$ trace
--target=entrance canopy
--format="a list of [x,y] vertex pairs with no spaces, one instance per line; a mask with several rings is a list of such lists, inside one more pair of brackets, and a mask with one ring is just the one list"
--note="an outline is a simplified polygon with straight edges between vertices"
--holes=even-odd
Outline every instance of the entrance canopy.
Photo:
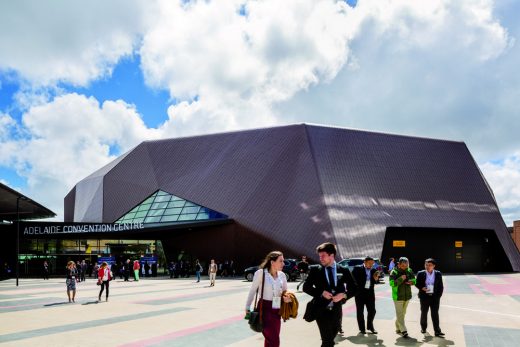
[[[17,220],[17,212],[18,212],[21,220],[27,220],[56,217],[54,212],[16,191],[1,183],[0,184],[0,221],[13,221]],[[18,204],[18,210],[17,207],[17,202]]]

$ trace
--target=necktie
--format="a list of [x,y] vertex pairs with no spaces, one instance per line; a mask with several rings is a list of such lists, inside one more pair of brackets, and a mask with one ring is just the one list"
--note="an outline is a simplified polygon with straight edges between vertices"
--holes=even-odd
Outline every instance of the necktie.
[[335,284],[334,278],[333,275],[332,267],[328,266],[330,267],[325,268],[327,269],[328,279],[329,284],[331,289],[334,288]]

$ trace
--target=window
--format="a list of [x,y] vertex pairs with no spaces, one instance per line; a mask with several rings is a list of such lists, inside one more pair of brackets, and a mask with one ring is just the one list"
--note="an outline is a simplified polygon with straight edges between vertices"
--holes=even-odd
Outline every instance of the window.
[[163,191],[159,190],[146,199],[127,213],[118,219],[115,223],[138,223],[143,222],[144,224],[151,223],[170,223],[210,220],[227,218],[227,216],[220,213],[181,198]]

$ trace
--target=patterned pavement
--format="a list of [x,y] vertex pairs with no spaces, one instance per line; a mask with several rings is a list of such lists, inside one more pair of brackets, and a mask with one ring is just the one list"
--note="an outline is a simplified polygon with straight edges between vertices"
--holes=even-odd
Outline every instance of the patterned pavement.
[[[263,346],[262,336],[251,331],[243,318],[243,309],[250,284],[240,279],[218,279],[216,287],[210,287],[207,278],[196,284],[193,279],[179,279],[159,278],[142,280],[138,282],[124,282],[119,279],[111,282],[109,302],[97,302],[98,288],[92,278],[78,284],[76,303],[68,304],[64,279],[41,280],[37,279],[22,279],[17,289],[14,280],[0,282],[0,346],[118,346],[123,347],[162,346]],[[338,346],[517,346],[520,339],[520,274],[506,274],[476,275],[469,274],[445,276],[446,291],[441,302],[441,326],[447,337],[443,339],[420,333],[419,318],[419,304],[415,296],[410,303],[406,320],[411,338],[405,339],[394,334],[394,311],[388,284],[376,286],[376,327],[379,335],[358,335],[354,301],[350,301],[344,306],[343,335],[337,337]],[[297,295],[300,302],[299,318],[282,323],[281,346],[320,346],[319,334],[315,323],[308,323],[300,319],[309,297],[300,291]],[[297,283],[289,283],[290,290],[295,291]]]

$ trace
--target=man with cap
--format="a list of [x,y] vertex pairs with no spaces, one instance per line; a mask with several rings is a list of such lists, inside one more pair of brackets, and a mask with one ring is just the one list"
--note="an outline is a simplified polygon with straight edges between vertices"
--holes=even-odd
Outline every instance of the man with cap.
[[411,286],[415,285],[416,281],[414,273],[409,267],[409,260],[405,257],[401,257],[398,262],[398,265],[391,271],[389,281],[390,285],[392,288],[392,297],[396,312],[396,319],[395,323],[396,329],[396,333],[401,334],[404,338],[408,338],[408,334],[405,322],[405,318],[407,307],[412,296]]
[[368,256],[364,258],[364,263],[353,268],[352,274],[358,286],[358,290],[355,296],[355,300],[357,311],[357,320],[360,333],[365,334],[366,332],[365,328],[364,309],[366,305],[367,311],[367,320],[366,329],[374,334],[378,334],[373,325],[374,318],[376,313],[374,285],[378,283],[380,274],[373,266],[374,264],[374,259]]

